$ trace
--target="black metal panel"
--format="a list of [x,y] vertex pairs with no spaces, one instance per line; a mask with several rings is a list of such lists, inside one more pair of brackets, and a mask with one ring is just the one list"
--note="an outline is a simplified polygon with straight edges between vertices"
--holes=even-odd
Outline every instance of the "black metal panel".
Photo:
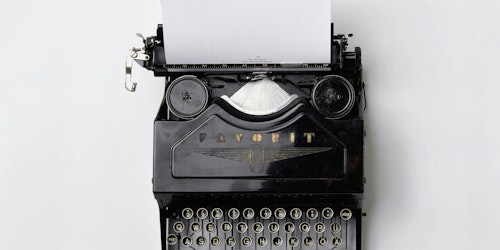
[[[277,192],[292,193],[296,192],[327,193],[341,193],[346,192],[359,193],[363,191],[363,176],[362,172],[363,158],[363,119],[345,120],[330,120],[322,118],[306,101],[296,105],[284,114],[274,119],[254,122],[240,119],[231,115],[215,103],[201,115],[195,119],[187,121],[155,121],[154,192],[174,193],[213,192],[219,193],[232,192]],[[265,157],[275,157],[276,152],[287,155],[288,159],[270,161]],[[243,153],[254,154],[264,151],[258,159],[244,157]],[[280,143],[273,142],[273,134],[279,135]],[[289,142],[292,132],[296,137],[294,142]],[[310,154],[305,154],[301,151],[313,150]],[[241,142],[237,140],[237,134],[241,134]]]

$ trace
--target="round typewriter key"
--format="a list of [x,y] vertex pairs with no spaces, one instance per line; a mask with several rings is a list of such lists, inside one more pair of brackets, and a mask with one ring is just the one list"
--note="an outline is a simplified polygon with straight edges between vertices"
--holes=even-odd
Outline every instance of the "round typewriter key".
[[169,245],[175,245],[177,243],[178,239],[176,235],[172,234],[170,234],[169,236],[168,234],[167,241]]
[[201,226],[200,224],[195,222],[196,223],[191,224],[191,231],[195,232],[199,232],[201,230]]
[[339,237],[334,237],[332,240],[333,246],[335,247],[339,247],[342,243],[342,239]]
[[322,236],[323,237],[318,238],[318,244],[321,246],[326,246],[328,243],[328,239],[326,237]]
[[298,208],[293,208],[290,212],[290,217],[295,220],[296,220],[300,219],[302,215],[302,211]]
[[248,228],[247,224],[243,222],[239,222],[236,226],[238,232],[240,233],[244,233],[246,232]]
[[216,228],[215,224],[210,222],[211,223],[206,224],[206,230],[211,233],[214,232],[215,232]]
[[278,247],[282,245],[283,241],[282,238],[278,237],[274,237],[272,241],[274,246]]
[[300,231],[304,233],[306,233],[310,231],[310,226],[309,224],[304,222],[305,223],[301,223],[299,227],[300,227]]
[[269,219],[272,215],[272,211],[268,208],[262,208],[260,211],[260,217],[263,219]]
[[229,218],[234,220],[239,219],[237,218],[241,215],[240,214],[239,210],[235,208],[231,208],[228,212],[228,214]]
[[294,232],[295,228],[294,224],[289,222],[288,222],[284,224],[284,229],[287,233],[291,233]]
[[181,222],[176,222],[173,226],[175,232],[180,233],[185,229],[183,228],[185,228],[183,223]]
[[199,208],[196,213],[197,217],[200,219],[204,219],[208,217],[208,210],[205,208]]
[[266,246],[267,244],[267,238],[263,237],[259,237],[257,240],[257,244],[260,246]]
[[307,217],[312,220],[316,219],[318,216],[318,211],[314,208],[309,208],[306,212]]
[[253,231],[256,233],[261,233],[263,230],[263,224],[259,222],[257,222],[253,224]]
[[221,227],[222,231],[227,232],[231,231],[232,229],[232,224],[228,222],[225,222],[221,224]]
[[318,112],[327,117],[333,119],[338,119],[344,117],[350,112],[354,105],[355,99],[355,92],[351,83],[346,79],[337,75],[331,75],[333,76],[328,76],[319,81],[313,88],[311,94],[311,98],[313,102],[313,106],[318,110]]
[[198,237],[196,241],[197,245],[202,246],[204,246],[206,243],[206,238],[205,238],[201,236],[199,237]]
[[219,208],[214,208],[211,213],[212,217],[212,218],[217,219],[217,220],[222,218],[223,214],[223,211]]
[[228,237],[226,240],[226,245],[230,247],[234,247],[236,243],[236,241],[234,237]]
[[188,247],[192,245],[192,241],[191,237],[187,236],[186,236],[182,238],[182,245],[186,247]]
[[295,247],[299,245],[299,240],[295,237],[291,236],[293,237],[290,237],[288,241],[290,246],[293,247]]
[[252,242],[251,238],[249,237],[244,237],[241,239],[241,243],[245,246],[250,246]]
[[275,217],[278,219],[284,219],[286,217],[286,213],[285,209],[281,208],[277,208],[274,213]]
[[271,233],[277,233],[279,230],[279,224],[275,222],[271,222],[270,224],[269,222],[268,228]]
[[183,76],[176,79],[171,83],[167,89],[166,96],[166,102],[171,112],[178,117],[186,119],[192,118],[201,113],[207,107],[209,96],[208,90],[203,82],[194,76]]
[[310,237],[305,237],[304,240],[304,245],[308,246],[312,246],[314,244],[314,240]]
[[333,209],[332,209],[328,207],[327,207],[322,210],[322,217],[325,219],[331,219],[333,217],[334,213]]
[[333,223],[332,223],[331,227],[331,231],[335,233],[337,233],[341,231],[341,225],[339,223],[335,222]]
[[191,219],[193,217],[194,213],[192,209],[190,208],[185,208],[181,211],[183,212],[181,213],[183,218],[186,219]]
[[340,211],[340,218],[344,220],[348,220],[351,219],[352,215],[352,214],[351,210],[350,210],[346,208],[345,208]]
[[213,237],[210,242],[212,246],[219,246],[220,244],[220,239],[217,237]]
[[323,233],[325,230],[325,225],[323,223],[319,222],[315,224],[315,231],[318,233]]
[[255,214],[254,210],[251,208],[245,208],[242,213],[244,218],[249,220],[253,218]]

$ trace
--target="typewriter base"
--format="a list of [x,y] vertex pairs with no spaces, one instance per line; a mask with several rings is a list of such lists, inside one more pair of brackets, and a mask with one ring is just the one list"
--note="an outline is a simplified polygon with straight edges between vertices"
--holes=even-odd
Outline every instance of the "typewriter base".
[[[325,194],[314,195],[310,194],[285,194],[211,195],[194,195],[173,197],[170,207],[160,207],[162,249],[304,249],[361,249],[361,195]],[[157,199],[165,194],[156,193]]]

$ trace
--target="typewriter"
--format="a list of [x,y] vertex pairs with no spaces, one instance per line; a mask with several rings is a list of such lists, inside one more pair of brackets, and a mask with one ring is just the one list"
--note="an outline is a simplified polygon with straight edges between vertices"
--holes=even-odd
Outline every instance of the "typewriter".
[[362,203],[364,188],[363,159],[364,143],[364,114],[365,100],[360,47],[347,51],[348,39],[351,35],[333,35],[333,24],[329,24],[330,63],[293,65],[260,63],[246,64],[169,64],[163,25],[159,23],[156,36],[141,37],[145,46],[131,49],[127,58],[125,87],[130,91],[135,91],[137,85],[130,80],[133,61],[160,77],[165,77],[165,93],[154,122],[154,159],[153,192],[159,206],[162,249],[361,249],[361,237]]

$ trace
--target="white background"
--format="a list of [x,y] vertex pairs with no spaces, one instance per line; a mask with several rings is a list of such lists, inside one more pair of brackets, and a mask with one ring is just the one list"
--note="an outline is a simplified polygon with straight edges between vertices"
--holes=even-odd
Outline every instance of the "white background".
[[[0,81],[0,249],[38,249],[127,250],[160,249],[158,211],[151,189],[153,120],[162,97],[163,81],[136,67],[134,79],[140,81],[136,94],[127,93],[123,88],[125,55],[130,47],[142,45],[135,33],[154,34],[156,24],[161,22],[160,2],[156,0],[84,1],[3,1],[0,5],[1,50]],[[366,157],[366,217],[363,237],[365,249],[497,249],[500,219],[499,182],[500,140],[499,94],[500,36],[500,1],[448,1],[442,0],[400,1],[336,0],[333,11],[336,31],[355,34],[350,44],[362,47],[368,97]]]

